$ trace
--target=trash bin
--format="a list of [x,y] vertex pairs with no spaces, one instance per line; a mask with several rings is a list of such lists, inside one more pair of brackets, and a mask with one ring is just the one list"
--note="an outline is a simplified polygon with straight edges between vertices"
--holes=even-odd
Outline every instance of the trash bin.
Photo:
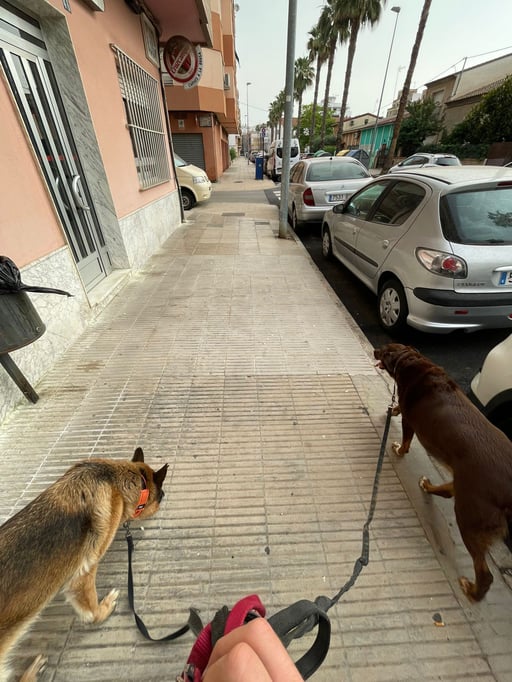
[[71,296],[67,291],[45,287],[25,285],[21,280],[20,271],[12,260],[5,256],[0,256],[0,363],[27,398],[34,403],[39,399],[37,394],[9,355],[10,352],[21,348],[37,340],[45,332],[46,328],[37,311],[33,305],[26,291],[54,293]]
[[28,345],[42,336],[46,328],[37,311],[26,292],[21,291],[16,293],[9,293],[0,295],[0,354],[8,353]]
[[255,160],[255,179],[258,180],[263,180],[263,164],[264,160],[263,157],[256,157]]

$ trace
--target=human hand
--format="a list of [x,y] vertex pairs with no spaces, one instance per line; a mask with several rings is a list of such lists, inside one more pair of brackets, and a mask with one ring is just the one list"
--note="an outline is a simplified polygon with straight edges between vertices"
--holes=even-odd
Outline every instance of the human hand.
[[270,625],[264,618],[256,618],[247,624],[237,628],[217,641],[202,679],[205,682],[303,682],[302,678],[290,656]]

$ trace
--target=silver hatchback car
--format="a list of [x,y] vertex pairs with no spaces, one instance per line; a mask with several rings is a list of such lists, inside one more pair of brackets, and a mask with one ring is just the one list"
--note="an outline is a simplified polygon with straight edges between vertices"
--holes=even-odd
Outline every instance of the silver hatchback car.
[[409,157],[390,168],[389,172],[401,171],[404,170],[414,170],[421,167],[428,167],[433,165],[446,166],[459,166],[462,164],[456,155],[444,153],[418,153]]
[[371,181],[372,177],[363,164],[356,159],[349,157],[324,156],[315,158],[303,159],[294,165],[290,173],[290,179],[288,199],[288,213],[293,229],[297,230],[303,222],[321,222],[325,211],[340,202],[345,200],[357,190]]
[[468,331],[486,328],[512,328],[512,168],[485,166],[461,166],[456,168],[431,167],[379,177],[351,197],[325,214],[322,226],[322,250],[325,257],[333,255],[378,296],[377,310],[380,323],[388,332],[397,332],[407,324],[425,332],[445,333],[460,329]]

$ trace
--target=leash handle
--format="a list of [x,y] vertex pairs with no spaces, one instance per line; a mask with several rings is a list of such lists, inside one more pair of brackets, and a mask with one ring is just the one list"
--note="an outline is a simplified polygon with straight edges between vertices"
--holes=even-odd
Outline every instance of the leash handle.
[[189,608],[189,618],[187,624],[174,632],[160,638],[154,638],[150,635],[144,622],[135,611],[134,600],[134,592],[132,566],[132,557],[134,549],[133,538],[128,523],[124,523],[124,527],[126,532],[126,537],[128,548],[128,599],[130,607],[133,613],[136,624],[142,635],[147,639],[154,642],[162,642],[176,639],[190,630],[195,625],[198,615],[193,608]]
[[301,600],[269,617],[268,621],[286,648],[293,639],[301,637],[318,625],[318,631],[314,643],[310,648],[295,664],[302,677],[305,681],[318,669],[325,659],[330,645],[331,625],[328,615],[315,603],[308,600]]

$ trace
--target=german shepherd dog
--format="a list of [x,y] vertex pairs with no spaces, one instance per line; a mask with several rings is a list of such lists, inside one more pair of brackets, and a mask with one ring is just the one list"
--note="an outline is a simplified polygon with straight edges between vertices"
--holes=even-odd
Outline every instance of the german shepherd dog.
[[[142,519],[152,516],[158,509],[163,495],[162,485],[167,473],[167,464],[155,472],[145,463],[142,448],[137,448],[131,461],[92,459],[76,464],[51,486],[0,527],[0,678],[2,682],[9,679],[9,668],[6,660],[9,652],[59,590],[64,589],[67,598],[84,623],[102,623],[115,608],[119,592],[114,588],[99,602],[95,583],[98,564],[112,542],[120,524],[135,517]],[[21,677],[21,682],[34,682],[47,660],[39,655]]]
[[456,519],[464,543],[473,560],[475,575],[475,583],[461,576],[459,582],[464,592],[471,600],[478,601],[484,597],[492,583],[493,577],[486,561],[486,553],[494,540],[505,537],[507,533],[507,521],[512,518],[512,442],[486,419],[442,368],[436,365],[410,346],[391,343],[373,352],[379,367],[386,370],[396,382],[399,408],[395,413],[402,415],[402,443],[393,443],[392,449],[399,457],[406,454],[415,433],[426,451],[450,470],[453,476],[452,482],[435,486],[424,476],[418,482],[424,492],[447,498],[453,497]]

